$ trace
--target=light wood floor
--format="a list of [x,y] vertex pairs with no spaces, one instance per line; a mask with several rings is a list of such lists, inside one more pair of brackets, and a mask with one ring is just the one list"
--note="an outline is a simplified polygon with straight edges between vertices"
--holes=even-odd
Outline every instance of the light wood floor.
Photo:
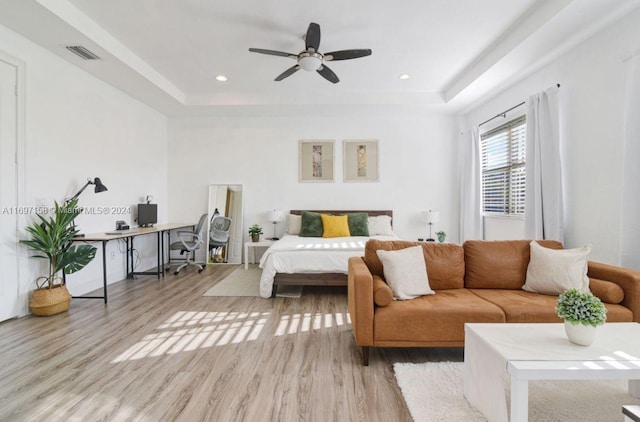
[[191,268],[178,276],[169,275],[160,281],[150,275],[109,285],[109,303],[105,306],[101,300],[73,299],[70,312],[49,318],[27,317],[0,323],[0,421],[88,421],[99,420],[174,421],[411,421],[393,374],[392,364],[397,361],[462,360],[462,349],[372,349],[369,367],[362,367],[360,351],[354,343],[348,318],[346,288],[305,288],[301,298],[203,297],[205,291],[234,270],[238,266],[210,266],[200,275]]

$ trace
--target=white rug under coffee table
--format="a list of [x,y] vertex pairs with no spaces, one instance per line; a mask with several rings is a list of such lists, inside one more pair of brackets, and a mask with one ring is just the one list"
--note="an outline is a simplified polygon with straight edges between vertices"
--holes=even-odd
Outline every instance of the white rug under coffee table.
[[587,347],[575,345],[567,339],[563,324],[465,324],[464,395],[471,404],[480,410],[490,422],[505,422],[509,420],[505,392],[507,374],[511,375],[511,421],[523,422],[527,420],[528,379],[554,379],[575,380],[598,379],[629,379],[629,390],[635,398],[640,395],[640,323],[608,323],[599,327],[595,343]]
[[[640,405],[640,400],[628,396],[627,382],[620,380],[553,381],[532,381],[529,391],[529,422],[622,422],[622,405]],[[463,394],[463,362],[443,362],[407,363],[395,363],[393,367],[395,376],[410,414],[415,422],[487,422],[482,413],[468,403]],[[509,395],[508,387],[505,394]]]

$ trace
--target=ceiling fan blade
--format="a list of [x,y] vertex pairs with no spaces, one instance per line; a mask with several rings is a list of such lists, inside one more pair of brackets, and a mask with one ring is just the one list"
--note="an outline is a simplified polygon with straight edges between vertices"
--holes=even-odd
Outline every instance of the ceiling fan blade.
[[352,49],[350,50],[346,50],[336,51],[328,53],[325,53],[323,57],[325,61],[334,61],[352,59],[368,56],[372,54],[372,49]]
[[335,73],[325,65],[322,65],[317,71],[319,74],[329,81],[335,84],[339,82],[339,79]]
[[305,41],[306,49],[313,48],[316,53],[319,47],[320,41],[320,26],[316,23],[310,23],[305,37]]
[[279,56],[295,58],[297,58],[297,55],[295,54],[284,52],[272,50],[255,48],[249,48],[249,51],[263,54]]
[[274,79],[274,81],[280,81],[288,77],[299,70],[300,66],[296,64],[285,71]]

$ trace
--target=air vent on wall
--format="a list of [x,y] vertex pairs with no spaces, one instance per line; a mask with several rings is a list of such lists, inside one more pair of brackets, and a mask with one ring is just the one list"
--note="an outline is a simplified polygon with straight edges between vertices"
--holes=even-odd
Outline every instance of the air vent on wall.
[[101,58],[86,48],[82,46],[66,46],[66,49],[70,51],[85,60],[98,60]]

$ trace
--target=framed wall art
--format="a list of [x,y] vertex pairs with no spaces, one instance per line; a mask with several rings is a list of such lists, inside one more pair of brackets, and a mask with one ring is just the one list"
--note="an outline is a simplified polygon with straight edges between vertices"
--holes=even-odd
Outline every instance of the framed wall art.
[[299,140],[299,182],[334,182],[334,140]]
[[344,182],[379,182],[379,161],[378,140],[345,140],[343,143],[343,154],[344,172],[343,176]]

